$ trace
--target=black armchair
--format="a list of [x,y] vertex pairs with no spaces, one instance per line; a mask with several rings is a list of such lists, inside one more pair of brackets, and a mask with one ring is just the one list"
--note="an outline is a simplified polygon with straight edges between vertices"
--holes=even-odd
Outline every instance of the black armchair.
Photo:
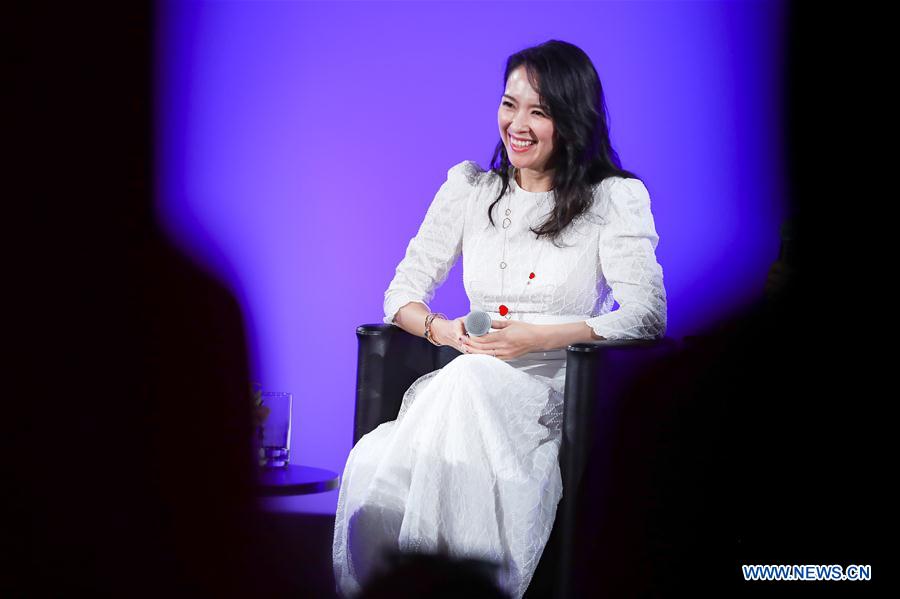
[[[586,464],[590,462],[592,479],[602,481],[608,477],[612,462],[609,444],[612,439],[621,398],[628,384],[640,370],[679,346],[673,337],[657,340],[622,340],[572,344],[567,349],[563,431],[559,457],[563,489],[553,529],[525,597],[571,597],[573,588],[573,550],[578,518],[578,492]],[[357,327],[358,355],[356,405],[353,443],[382,423],[396,419],[405,391],[420,376],[444,366],[461,354],[452,347],[434,345],[393,325],[368,324]],[[591,497],[590,509],[596,513],[607,509],[602,498]]]

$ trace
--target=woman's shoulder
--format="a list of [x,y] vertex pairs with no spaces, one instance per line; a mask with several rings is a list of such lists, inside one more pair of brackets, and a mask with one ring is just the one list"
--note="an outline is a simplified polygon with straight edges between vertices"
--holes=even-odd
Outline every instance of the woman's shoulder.
[[615,195],[618,196],[624,193],[630,196],[648,194],[647,188],[641,179],[616,175],[610,175],[594,185],[594,193],[595,199],[602,201],[607,201]]
[[615,187],[625,181],[637,181],[637,179],[632,179],[617,175],[609,175],[601,180],[601,181],[595,184],[595,190],[606,192],[610,191]]
[[645,204],[649,205],[649,193],[641,179],[616,175],[610,175],[594,185],[593,201],[587,212],[593,217],[599,217],[599,222],[604,222],[614,204],[620,209],[625,206],[634,207]]
[[472,160],[464,160],[451,167],[448,171],[447,176],[449,181],[461,185],[465,185],[469,187],[478,187],[489,183],[492,172],[484,169],[476,162]]

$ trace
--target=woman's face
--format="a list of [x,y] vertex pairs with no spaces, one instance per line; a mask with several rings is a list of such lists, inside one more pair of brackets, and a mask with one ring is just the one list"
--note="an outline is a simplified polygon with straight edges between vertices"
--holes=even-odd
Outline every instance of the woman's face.
[[[529,83],[524,65],[520,66],[511,73],[507,81],[505,91],[498,110],[498,124],[501,137],[505,145],[510,162],[518,169],[531,169],[537,171],[544,171],[554,150],[553,142],[554,126],[546,108],[541,106],[538,94]],[[513,145],[516,140],[532,142],[524,146]]]

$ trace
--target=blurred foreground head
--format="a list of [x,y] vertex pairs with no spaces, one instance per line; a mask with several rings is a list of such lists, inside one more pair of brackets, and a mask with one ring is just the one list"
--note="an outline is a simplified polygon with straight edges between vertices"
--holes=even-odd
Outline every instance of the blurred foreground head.
[[510,599],[495,582],[498,565],[492,562],[471,558],[456,558],[445,555],[395,551],[385,555],[385,567],[373,575],[364,587],[358,599],[408,599],[426,597],[436,599],[465,597],[469,599]]

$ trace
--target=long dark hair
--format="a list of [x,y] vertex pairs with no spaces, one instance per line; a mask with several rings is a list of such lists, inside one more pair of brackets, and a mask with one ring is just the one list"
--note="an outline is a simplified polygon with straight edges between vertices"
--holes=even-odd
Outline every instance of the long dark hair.
[[[552,213],[537,230],[531,229],[538,237],[550,237],[555,246],[559,236],[569,223],[587,210],[593,200],[593,186],[611,176],[639,178],[632,173],[621,168],[618,156],[610,144],[607,109],[600,79],[590,59],[585,52],[573,44],[556,40],[551,40],[511,55],[507,60],[503,81],[504,88],[512,71],[524,64],[530,83],[548,109],[554,125],[554,153],[548,166],[554,169],[553,182],[555,205]],[[499,195],[488,208],[488,219],[496,228],[491,211],[509,189],[510,160],[501,136],[490,162],[491,171],[499,175],[503,184]]]

